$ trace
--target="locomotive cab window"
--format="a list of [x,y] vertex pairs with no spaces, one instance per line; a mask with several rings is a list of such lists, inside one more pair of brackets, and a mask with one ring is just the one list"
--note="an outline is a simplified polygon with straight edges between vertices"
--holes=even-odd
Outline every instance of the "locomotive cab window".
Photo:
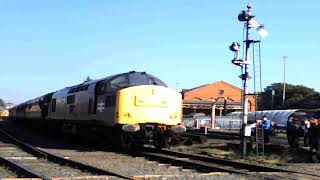
[[96,93],[99,94],[103,94],[105,91],[106,86],[105,88],[106,84],[103,82],[102,82],[98,84],[96,88]]
[[146,85],[154,85],[163,86],[167,87],[162,81],[155,77],[144,73],[136,73],[134,74],[130,74],[130,84],[131,86]]
[[167,87],[166,84],[165,84],[160,80],[157,78],[150,76],[149,77],[149,85],[154,85],[163,86]]
[[134,74],[130,74],[130,85],[133,86],[143,85],[147,85],[149,84],[147,76],[144,74],[136,73]]
[[114,92],[118,90],[129,86],[129,82],[128,77],[125,73],[125,75],[123,75],[116,77],[109,82],[107,87],[107,91],[110,92]]

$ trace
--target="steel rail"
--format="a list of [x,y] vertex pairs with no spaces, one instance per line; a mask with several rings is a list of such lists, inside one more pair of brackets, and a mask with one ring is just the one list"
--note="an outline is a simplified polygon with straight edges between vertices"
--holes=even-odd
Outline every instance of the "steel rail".
[[185,136],[191,137],[196,136],[202,136],[208,138],[218,139],[235,140],[240,140],[240,136],[235,134],[219,133],[213,133],[209,132],[206,134],[202,132],[187,132],[182,134]]
[[21,148],[23,150],[39,158],[46,158],[46,154],[43,153],[36,148],[17,139],[9,134],[4,130],[1,127],[0,130],[0,134],[1,134],[10,139],[12,142],[14,144]]
[[49,161],[62,165],[66,165],[80,170],[89,172],[94,174],[103,175],[107,175],[114,176],[119,178],[128,179],[133,179],[133,177],[131,177],[106,170],[102,169],[92,166],[84,164],[80,162],[75,161],[53,154],[50,153],[32,146],[21,141],[12,136],[5,131],[1,128],[0,129],[0,133],[10,139],[14,144],[18,146],[22,149],[35,156],[40,158],[44,158],[48,160]]
[[181,158],[174,156],[161,153],[145,152],[142,153],[142,154],[147,157],[151,159],[155,159],[163,162],[167,162],[174,165],[180,165],[190,167],[195,167],[200,170],[199,168],[206,170],[223,172],[234,173],[242,174],[246,174],[245,172],[236,170],[234,169],[228,168],[214,164],[205,162],[198,160],[191,159],[185,158]]
[[17,173],[18,177],[36,178],[43,179],[48,179],[42,175],[37,174],[29,170],[28,169],[21,166],[14,162],[0,156],[0,164],[1,164],[7,167],[12,171],[16,173]]
[[211,157],[203,155],[193,154],[180,152],[169,150],[161,150],[161,154],[162,153],[175,156],[182,158],[186,158],[198,160],[209,163],[217,164],[226,166],[230,166],[236,168],[246,170],[253,172],[288,172],[288,171],[271,167],[260,165],[253,164],[242,162],[235,161],[231,160],[221,159],[222,158]]
[[301,172],[292,170],[284,169],[281,167],[271,167],[263,165],[252,164],[248,163],[229,160],[213,157],[206,156],[204,155],[192,154],[163,149],[163,150],[157,152],[154,148],[146,147],[145,148],[146,153],[142,153],[142,155],[153,158],[163,159],[166,161],[176,162],[182,164],[185,162],[186,164],[190,163],[195,162],[201,166],[210,168],[214,170],[219,170],[225,172],[230,172],[252,176],[254,172],[270,172],[289,173],[304,174],[302,175],[314,176],[318,177],[317,174]]

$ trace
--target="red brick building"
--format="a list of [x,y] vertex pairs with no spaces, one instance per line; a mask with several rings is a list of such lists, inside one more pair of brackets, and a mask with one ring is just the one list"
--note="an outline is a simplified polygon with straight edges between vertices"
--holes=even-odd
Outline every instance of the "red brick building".
[[[237,110],[241,110],[242,106],[242,89],[229,83],[223,81],[219,81],[212,84],[209,84],[194,88],[182,91],[184,102],[184,113],[199,112],[207,112],[211,111],[212,105],[212,101],[216,100],[216,109],[218,114],[222,115],[222,110],[226,114],[227,112],[231,112]],[[248,109],[250,111],[255,111],[255,100],[254,96],[249,96],[249,100]]]

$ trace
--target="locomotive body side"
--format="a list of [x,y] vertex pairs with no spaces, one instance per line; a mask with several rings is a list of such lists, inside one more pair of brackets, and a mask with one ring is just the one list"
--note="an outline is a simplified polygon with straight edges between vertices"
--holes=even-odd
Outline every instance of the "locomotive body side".
[[145,143],[149,142],[153,142],[156,147],[160,148],[166,145],[168,140],[173,133],[179,133],[185,131],[185,127],[181,125],[182,119],[182,101],[181,94],[169,88],[159,79],[143,72],[133,72],[114,75],[99,80],[86,82],[75,86],[65,88],[57,91],[26,102],[19,105],[12,110],[12,118],[37,120],[41,124],[45,124],[48,126],[55,125],[55,129],[60,129],[64,132],[68,132],[75,133],[82,132],[96,133],[112,139],[118,139],[125,146],[130,146],[136,142],[140,142],[134,145],[140,146]]

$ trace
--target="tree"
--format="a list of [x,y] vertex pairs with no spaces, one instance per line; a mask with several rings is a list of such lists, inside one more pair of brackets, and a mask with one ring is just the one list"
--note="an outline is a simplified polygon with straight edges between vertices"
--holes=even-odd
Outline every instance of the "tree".
[[[309,109],[320,108],[320,93],[315,91],[314,89],[304,86],[300,85],[296,85],[286,84],[286,88],[285,105],[286,109]],[[273,103],[274,105],[273,109],[284,109],[284,106],[282,105],[283,93],[283,83],[273,83],[265,88],[263,94],[262,92],[262,96],[263,106],[265,110],[270,109],[272,109],[272,90],[276,91],[275,92],[274,99],[273,97],[274,101]]]
[[4,100],[2,99],[0,99],[0,109],[4,109],[6,106],[6,104]]

